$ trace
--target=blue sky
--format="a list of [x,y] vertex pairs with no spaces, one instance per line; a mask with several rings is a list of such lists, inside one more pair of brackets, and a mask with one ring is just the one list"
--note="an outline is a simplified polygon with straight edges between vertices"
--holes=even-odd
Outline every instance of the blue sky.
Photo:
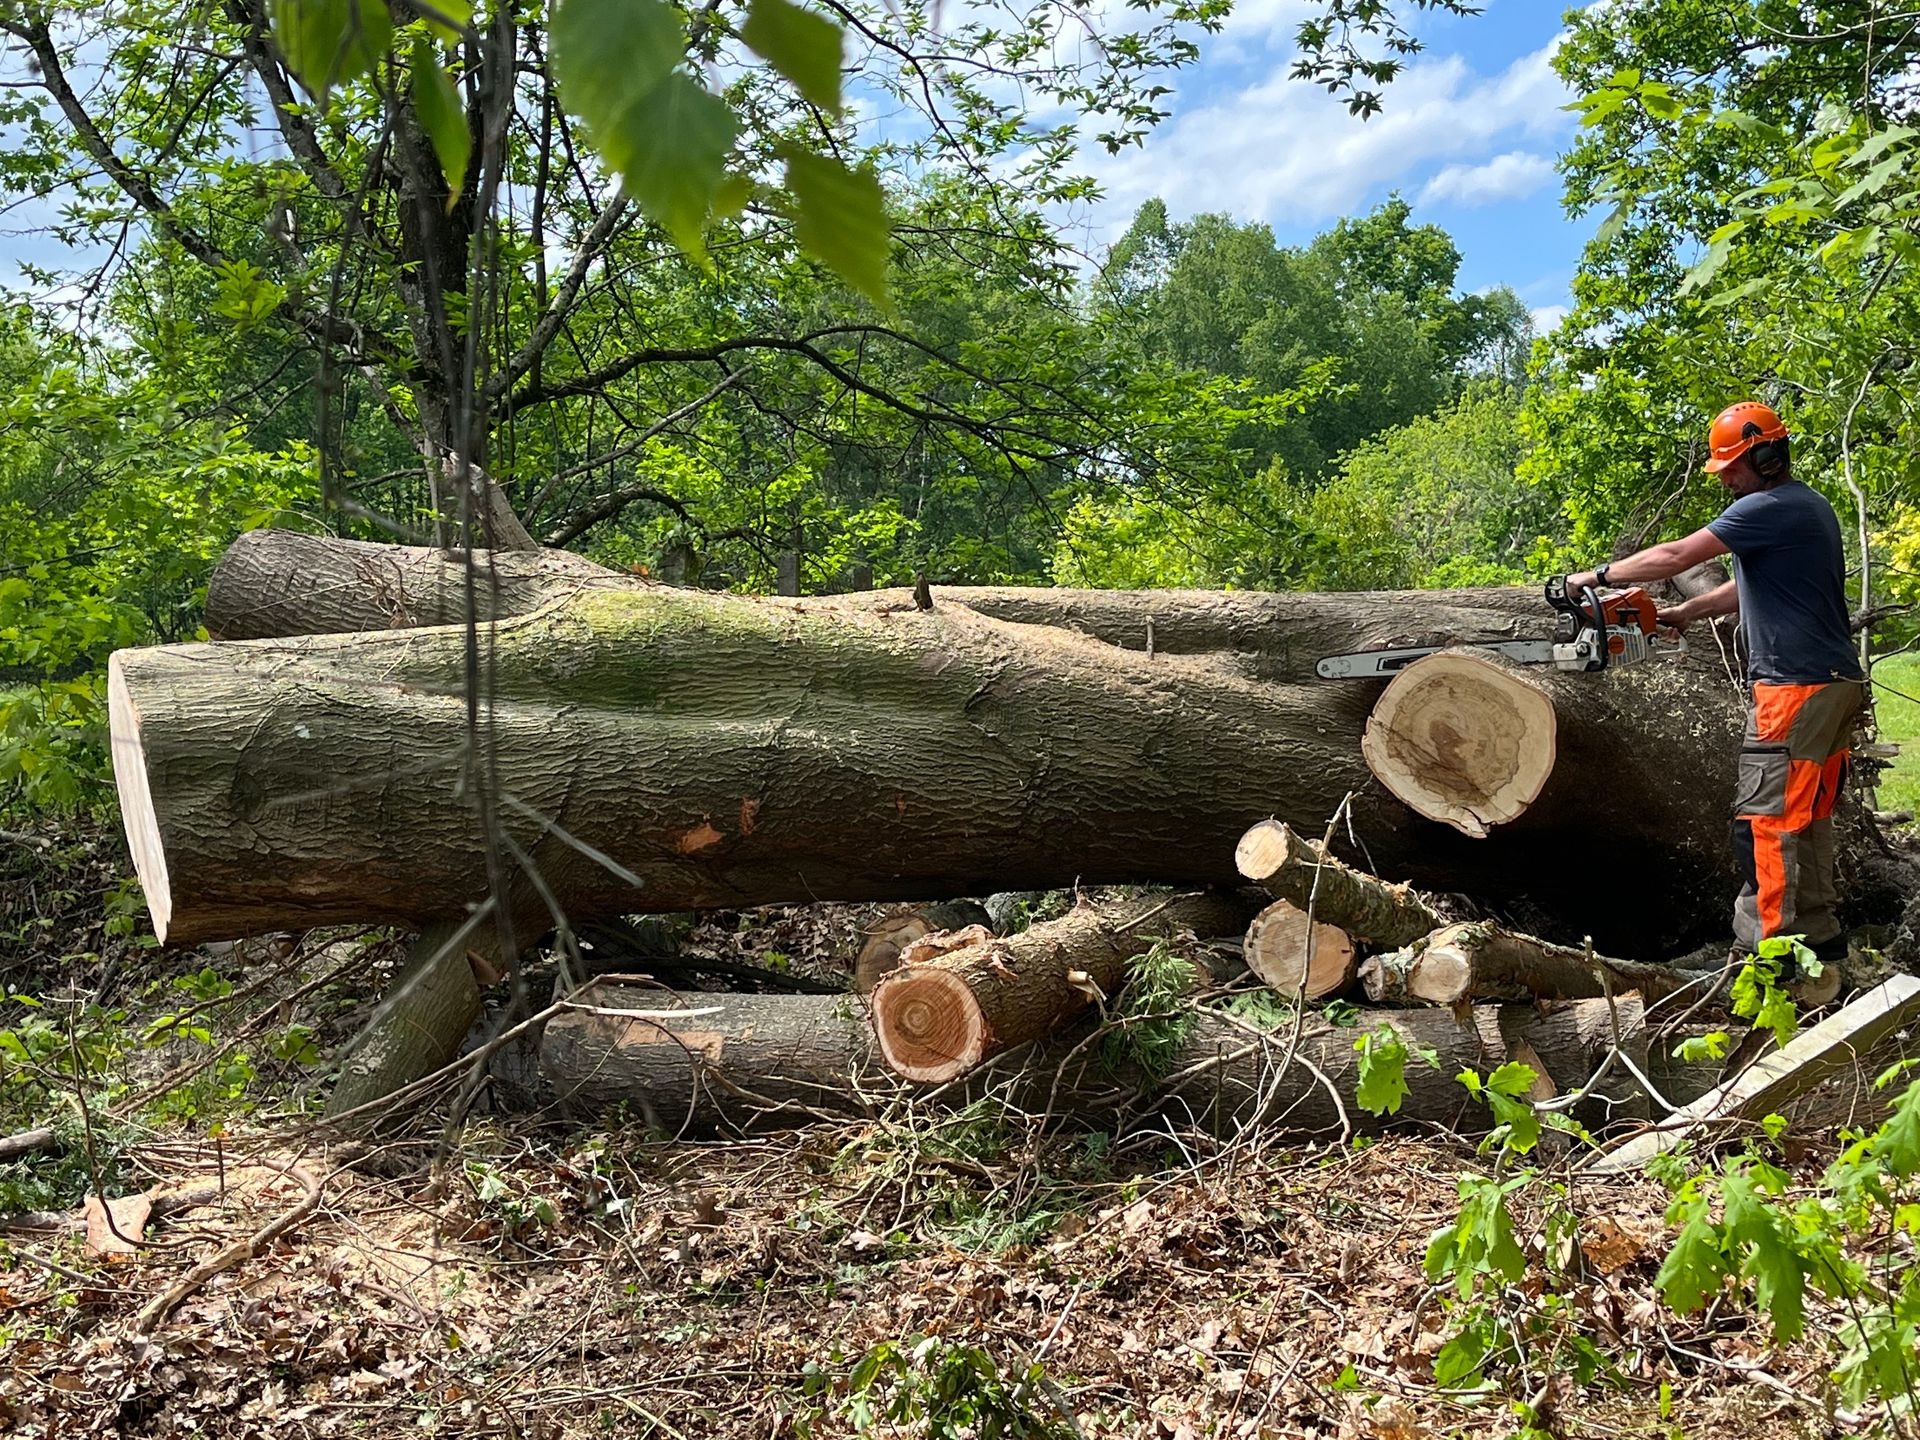
[[1269,223],[1282,243],[1302,243],[1345,214],[1361,213],[1398,191],[1415,204],[1415,217],[1447,228],[1464,255],[1459,284],[1468,291],[1509,284],[1545,323],[1560,314],[1581,249],[1598,218],[1567,219],[1553,162],[1575,127],[1562,107],[1570,98],[1551,69],[1550,58],[1564,8],[1553,0],[1487,0],[1476,17],[1428,16],[1416,25],[1426,47],[1385,92],[1384,112],[1361,122],[1318,87],[1286,78],[1295,56],[1293,33],[1307,5],[1301,0],[1239,0],[1222,34],[1202,40],[1202,59],[1174,79],[1175,93],[1164,102],[1172,113],[1142,147],[1116,157],[1089,150],[1084,163],[1104,184],[1106,197],[1085,219],[1081,240],[1096,249],[1122,232],[1141,201],[1159,194],[1176,219],[1211,210]]

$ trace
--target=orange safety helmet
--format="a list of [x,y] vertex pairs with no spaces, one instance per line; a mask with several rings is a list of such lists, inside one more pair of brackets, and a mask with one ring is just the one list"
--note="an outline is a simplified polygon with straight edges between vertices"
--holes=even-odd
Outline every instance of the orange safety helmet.
[[1788,429],[1773,409],[1758,401],[1743,401],[1727,407],[1713,420],[1709,438],[1711,457],[1704,466],[1705,472],[1717,474],[1758,443],[1788,439]]

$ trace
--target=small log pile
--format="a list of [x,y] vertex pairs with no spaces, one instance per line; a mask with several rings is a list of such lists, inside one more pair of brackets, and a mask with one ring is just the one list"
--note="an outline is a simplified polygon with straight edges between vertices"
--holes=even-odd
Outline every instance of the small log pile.
[[[1735,884],[1724,833],[1738,747],[1740,697],[1707,656],[1581,675],[1513,665],[1472,642],[1542,632],[1551,619],[1530,591],[1467,590],[1411,596],[960,589],[765,600],[650,584],[560,552],[457,553],[262,531],[237,542],[209,585],[208,644],[119,652],[108,673],[114,764],[129,841],[160,938],[190,942],[300,926],[383,923],[421,933],[405,971],[348,1057],[332,1108],[355,1113],[448,1061],[493,981],[549,932],[644,956],[634,917],[812,901],[909,902],[865,926],[846,995],[636,991],[596,978],[540,1029],[532,1072],[568,1108],[634,1103],[671,1131],[870,1112],[905,1085],[959,1101],[987,1095],[1068,1122],[1150,1112],[1217,1129],[1351,1130],[1385,1122],[1355,1108],[1356,1033],[1393,1033],[1441,1067],[1410,1066],[1398,1121],[1468,1126],[1488,1120],[1452,1075],[1524,1059],[1546,1094],[1614,1117],[1645,1113],[1643,1009],[1680,994],[1711,1003],[1715,980],[1645,956],[1673,956],[1718,932]],[[1447,645],[1386,682],[1316,680],[1318,658],[1373,645]],[[1209,1002],[1265,987],[1293,1019],[1276,1032]],[[1631,855],[1631,903],[1570,856]],[[1066,913],[1019,930],[1013,919],[1037,892],[1073,887]],[[1359,1006],[1356,1032],[1313,1011],[1335,997]]]

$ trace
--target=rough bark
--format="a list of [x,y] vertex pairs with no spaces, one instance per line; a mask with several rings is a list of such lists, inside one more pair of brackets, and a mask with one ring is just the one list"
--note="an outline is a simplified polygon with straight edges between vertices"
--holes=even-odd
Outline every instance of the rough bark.
[[[1330,1134],[1438,1126],[1468,1134],[1490,1128],[1490,1114],[1453,1079],[1462,1068],[1489,1070],[1530,1047],[1558,1093],[1570,1093],[1597,1071],[1619,1029],[1626,1051],[1643,1070],[1646,1047],[1636,1000],[1578,1002],[1542,1016],[1534,1006],[1480,1007],[1461,1021],[1447,1011],[1362,1012],[1352,1029],[1309,1016],[1291,1052],[1287,1032],[1263,1033],[1216,1012],[1200,1011],[1176,1053],[1152,1073],[1130,1060],[1087,1020],[932,1093],[903,1085],[884,1070],[867,1021],[852,998],[686,994],[686,1019],[660,1018],[661,991],[592,991],[590,1004],[549,1021],[539,1047],[539,1069],[563,1112],[588,1119],[625,1105],[672,1133],[783,1128],[817,1119],[876,1114],[907,1094],[916,1106],[960,1106],[991,1095],[1013,1113],[1060,1125],[1123,1132],[1145,1121],[1229,1135],[1250,1126],[1275,1133]],[[1371,1117],[1354,1102],[1358,1060],[1354,1036],[1387,1024],[1413,1049],[1434,1051],[1436,1066],[1411,1058],[1405,1071],[1410,1093],[1394,1115]],[[1645,1100],[1618,1068],[1577,1112],[1590,1125],[1645,1115]]]
[[470,952],[491,971],[495,966],[499,948],[484,925],[446,921],[432,924],[418,935],[380,1006],[343,1052],[340,1073],[325,1108],[328,1117],[343,1115],[390,1094],[451,1062],[481,1009],[481,987]]
[[562,550],[490,550],[469,552],[338,539],[282,530],[256,530],[236,537],[210,577],[206,602],[206,628],[215,639],[234,640],[462,624],[471,608],[482,623],[533,611],[585,585],[631,589],[644,583]]
[[914,942],[940,931],[959,931],[977,925],[998,932],[986,907],[969,899],[904,907],[891,912],[866,927],[862,946],[856,957],[854,971],[855,990],[863,995],[871,992],[877,982],[900,965],[902,953]]
[[1233,895],[1204,894],[1082,905],[1065,917],[1037,924],[1017,936],[994,939],[898,969],[876,984],[871,999],[873,1024],[881,1054],[894,1073],[915,1081],[944,1082],[968,1073],[996,1054],[1046,1035],[1089,1006],[1113,998],[1125,983],[1129,961],[1183,930],[1203,938],[1237,933],[1246,924],[1249,906]]
[[[497,783],[501,864],[519,877],[497,897],[530,935],[553,923],[528,864],[573,918],[817,899],[892,899],[1083,883],[1232,884],[1234,844],[1260,814],[1318,829],[1352,792],[1352,825],[1379,870],[1432,889],[1531,899],[1605,945],[1638,949],[1714,927],[1732,882],[1721,800],[1730,794],[1737,710],[1713,680],[1656,665],[1589,678],[1555,780],[1524,819],[1477,843],[1416,819],[1372,784],[1358,753],[1372,685],[1250,681],[1233,660],[1128,651],[1049,627],[1002,623],[960,606],[873,612],[832,602],[758,600],[686,590],[588,588],[488,632],[478,727],[470,737],[461,627],[119,652],[109,668],[115,766],[131,840],[161,933],[185,941],[328,923],[425,923],[489,898],[481,798]],[[1564,856],[1598,851],[1634,855],[1642,904],[1620,907]],[[1347,608],[1346,630],[1387,615],[1379,596],[1314,597],[1323,615]],[[470,740],[492,759],[469,771]]]
[[[1414,645],[1545,634],[1553,619],[1534,590],[1515,587],[1353,594],[1192,591],[1095,591],[1070,589],[942,586],[935,593],[940,608],[959,606],[1009,623],[1059,628],[1144,656],[1211,656],[1228,660],[1251,678],[1316,682],[1315,665],[1326,654],[1386,645]],[[281,638],[463,621],[468,612],[463,557],[427,547],[382,545],[283,531],[257,531],[241,536],[216,568],[209,586],[208,630],[221,638]],[[497,621],[532,613],[586,586],[647,589],[646,583],[560,550],[546,550],[538,564],[519,554],[474,553],[477,571],[501,577],[476,597],[475,613],[480,620]],[[807,599],[807,609],[882,615],[915,606],[915,591],[906,588]]]
[[1477,838],[1525,813],[1553,774],[1557,756],[1557,721],[1554,701],[1542,678],[1549,672],[1527,673],[1484,652],[1465,649],[1433,654],[1413,662],[1394,676],[1376,703],[1363,735],[1363,753],[1372,772],[1389,791],[1419,814]]
[[1357,959],[1353,937],[1334,925],[1313,918],[1289,901],[1280,900],[1264,908],[1250,923],[1245,936],[1243,953],[1249,969],[1268,987],[1283,996],[1318,1000],[1344,989],[1354,977]]
[[1355,939],[1374,945],[1405,946],[1443,926],[1447,922],[1407,885],[1388,883],[1323,854],[1319,844],[1295,834],[1283,821],[1264,820],[1251,827],[1236,845],[1235,864],[1242,876],[1261,885],[1276,898],[1339,928]]
[[1369,959],[1361,966],[1360,976],[1369,1000],[1451,1006],[1477,1001],[1590,998],[1632,990],[1650,1002],[1701,980],[1701,974],[1663,965],[1614,959],[1512,932],[1481,920],[1448,926],[1404,949]]

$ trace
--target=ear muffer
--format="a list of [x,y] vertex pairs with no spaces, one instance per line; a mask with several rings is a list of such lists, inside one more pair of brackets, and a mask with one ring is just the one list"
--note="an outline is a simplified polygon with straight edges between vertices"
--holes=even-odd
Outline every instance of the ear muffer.
[[1763,479],[1772,479],[1785,472],[1789,462],[1789,439],[1784,436],[1775,440],[1759,439],[1765,432],[1761,426],[1749,420],[1743,427],[1741,439],[1754,441],[1747,452],[1754,469]]

